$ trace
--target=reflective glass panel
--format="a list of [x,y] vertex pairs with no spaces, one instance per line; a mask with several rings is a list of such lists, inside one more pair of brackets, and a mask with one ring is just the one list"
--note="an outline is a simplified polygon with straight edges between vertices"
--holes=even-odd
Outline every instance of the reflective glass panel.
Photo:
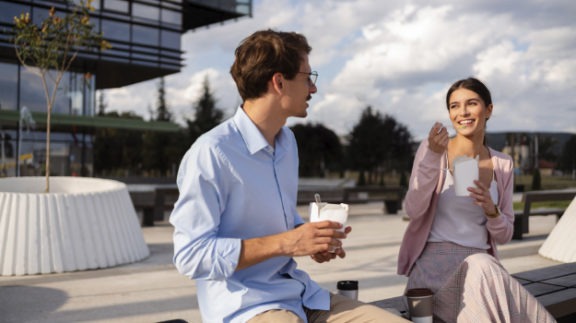
[[0,110],[16,110],[17,98],[17,81],[18,66],[14,64],[0,63]]
[[18,4],[12,3],[0,2],[0,6],[3,8],[0,11],[0,22],[11,23],[15,22],[14,21],[14,17],[16,16],[20,16],[21,13],[29,12],[30,11],[29,6],[25,5]]
[[103,0],[103,6],[104,10],[110,10],[128,13],[129,11],[129,2],[124,0]]
[[[61,114],[71,114],[70,107],[70,97],[69,93],[70,89],[70,75],[67,71],[62,78],[58,88],[52,109],[52,113]],[[53,84],[50,84],[50,91],[52,88]]]
[[181,34],[178,32],[171,31],[167,30],[162,30],[161,33],[161,46],[164,48],[169,48],[171,49],[180,50],[181,38]]
[[161,21],[166,24],[169,24],[177,26],[180,28],[181,27],[182,15],[180,11],[168,10],[170,9],[163,8],[161,12]]
[[[32,16],[32,21],[37,24],[39,24],[44,21],[48,16],[49,18],[49,10],[43,8],[35,7],[31,16]],[[62,12],[60,12],[56,11],[56,15],[61,17],[62,16]]]
[[147,5],[137,3],[133,3],[132,9],[132,13],[134,17],[138,18],[142,18],[154,21],[158,21],[160,17],[159,10],[159,8]]
[[132,25],[133,36],[132,41],[135,43],[139,43],[146,44],[152,46],[159,46],[159,32],[157,28],[153,28],[144,26],[136,25]]
[[40,78],[25,68],[21,68],[21,82],[20,86],[21,102],[21,106],[26,106],[31,111],[46,112],[46,102],[43,94],[43,90]]
[[129,23],[123,23],[110,20],[102,19],[102,31],[104,38],[112,40],[117,40],[128,41],[130,40]]

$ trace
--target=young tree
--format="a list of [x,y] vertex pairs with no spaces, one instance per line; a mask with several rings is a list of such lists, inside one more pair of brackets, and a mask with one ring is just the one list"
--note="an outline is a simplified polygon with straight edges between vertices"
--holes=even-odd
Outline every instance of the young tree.
[[48,17],[38,25],[31,21],[30,13],[23,13],[18,17],[14,17],[15,27],[15,35],[14,40],[16,56],[22,65],[39,76],[41,80],[47,107],[46,134],[46,186],[45,191],[49,193],[50,157],[50,132],[51,114],[59,85],[65,72],[69,70],[78,53],[82,49],[88,50],[99,47],[101,51],[110,48],[110,44],[103,39],[101,34],[94,31],[94,25],[90,23],[90,11],[95,10],[91,5],[92,0],[85,2],[81,1],[79,5],[73,5],[73,9],[62,17],[57,16],[54,6],[50,9]]

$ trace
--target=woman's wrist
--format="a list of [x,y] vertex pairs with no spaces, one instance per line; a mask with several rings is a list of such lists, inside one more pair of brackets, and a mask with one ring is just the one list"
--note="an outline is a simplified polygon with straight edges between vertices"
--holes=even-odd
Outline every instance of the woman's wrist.
[[500,211],[499,209],[495,204],[492,212],[485,212],[486,217],[491,218],[496,218],[500,216]]

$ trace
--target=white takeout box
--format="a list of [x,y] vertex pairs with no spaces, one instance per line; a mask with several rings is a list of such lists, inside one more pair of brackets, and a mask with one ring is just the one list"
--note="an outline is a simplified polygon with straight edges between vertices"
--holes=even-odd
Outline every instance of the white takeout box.
[[474,180],[477,180],[479,176],[478,159],[478,155],[476,158],[472,158],[465,156],[458,156],[453,160],[454,171],[453,175],[454,181],[455,192],[457,196],[467,196],[471,193],[466,189],[469,187],[475,187]]
[[310,222],[317,222],[321,221],[328,220],[341,223],[343,227],[340,231],[344,231],[344,226],[347,220],[348,215],[349,205],[344,203],[338,204],[325,203],[321,203],[312,202],[310,205]]

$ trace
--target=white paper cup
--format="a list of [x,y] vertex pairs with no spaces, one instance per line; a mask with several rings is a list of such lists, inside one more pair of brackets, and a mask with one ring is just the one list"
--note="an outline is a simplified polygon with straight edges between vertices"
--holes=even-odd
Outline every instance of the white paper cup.
[[465,159],[455,160],[454,165],[454,180],[455,194],[458,196],[467,196],[471,193],[466,189],[469,187],[475,187],[474,180],[477,180],[479,175],[478,162],[475,158],[467,158]]

